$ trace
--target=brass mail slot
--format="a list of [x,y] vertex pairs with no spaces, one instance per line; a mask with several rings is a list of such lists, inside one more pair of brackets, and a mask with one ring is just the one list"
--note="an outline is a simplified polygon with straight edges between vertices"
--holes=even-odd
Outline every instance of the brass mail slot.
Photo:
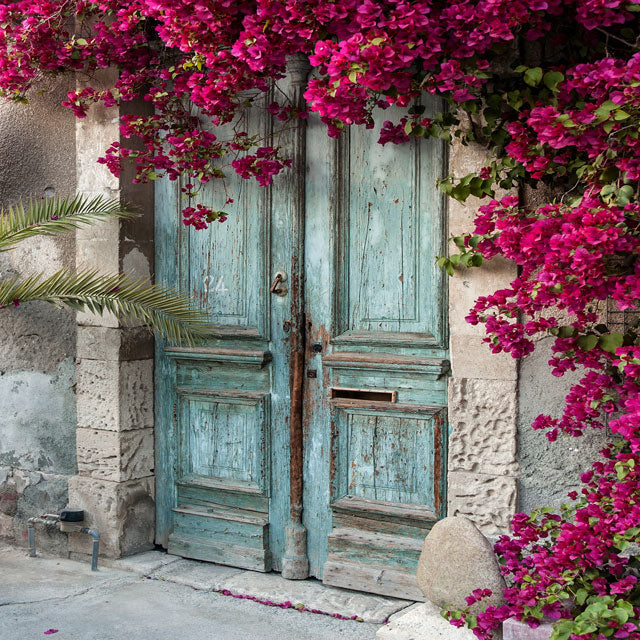
[[330,387],[330,399],[339,399],[362,400],[395,403],[397,396],[397,392],[395,391],[348,388]]

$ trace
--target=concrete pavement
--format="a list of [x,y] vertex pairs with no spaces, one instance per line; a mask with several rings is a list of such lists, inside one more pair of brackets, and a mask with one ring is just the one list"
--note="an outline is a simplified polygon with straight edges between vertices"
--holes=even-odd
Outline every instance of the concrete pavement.
[[[155,552],[102,566],[98,572],[91,572],[86,562],[48,557],[28,558],[25,549],[0,546],[0,640],[27,640],[48,637],[58,640],[328,640],[336,639],[373,640],[381,624],[336,619],[329,616],[267,606],[248,600],[222,595],[210,589],[218,583],[230,584],[231,578],[251,592],[250,572],[183,560]],[[345,591],[346,599],[330,587],[326,595],[317,581],[303,581],[300,585],[307,600],[301,602],[308,608],[319,608],[344,615],[354,612],[369,619],[377,619],[403,609],[412,603]],[[285,597],[278,575],[272,587],[261,574],[254,574],[262,583],[260,598],[280,602],[277,597]],[[58,632],[44,634],[52,629]]]

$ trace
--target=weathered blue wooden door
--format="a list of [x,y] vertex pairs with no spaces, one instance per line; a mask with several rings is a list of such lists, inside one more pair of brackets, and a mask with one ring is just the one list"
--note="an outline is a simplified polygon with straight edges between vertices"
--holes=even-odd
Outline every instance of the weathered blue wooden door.
[[306,274],[305,293],[306,338],[304,523],[307,531],[311,572],[330,584],[398,596],[421,598],[414,576],[421,543],[435,520],[443,515],[445,493],[447,333],[443,277],[435,263],[435,256],[444,253],[443,203],[435,184],[444,167],[443,147],[434,141],[380,147],[375,132],[355,127],[333,145],[327,143],[323,125],[311,119],[307,132],[306,228],[305,237]]
[[[175,554],[263,571],[274,569],[293,579],[312,574],[331,584],[406,597],[420,597],[413,577],[422,539],[435,520],[443,514],[445,480],[447,339],[443,280],[433,258],[444,251],[442,203],[435,184],[443,169],[443,146],[433,141],[392,148],[378,146],[372,133],[355,128],[339,142],[328,141],[324,127],[312,118],[283,140],[296,159],[293,170],[267,191],[237,178],[236,216],[206,231],[189,231],[178,224],[178,185],[159,183],[157,193],[157,278],[191,292],[210,313],[217,332],[207,345],[196,348],[158,348],[156,397],[157,473],[157,541]],[[269,136],[271,123],[258,108],[248,126]],[[225,198],[212,187],[200,195],[209,205]],[[288,87],[297,99],[305,76],[301,73]]]

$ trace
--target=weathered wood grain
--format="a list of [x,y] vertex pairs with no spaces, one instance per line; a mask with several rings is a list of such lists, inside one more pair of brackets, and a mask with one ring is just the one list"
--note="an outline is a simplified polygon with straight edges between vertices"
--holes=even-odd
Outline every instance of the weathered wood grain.
[[411,572],[394,571],[386,568],[361,565],[356,563],[336,561],[330,557],[324,567],[323,583],[335,586],[407,599],[413,601],[424,601],[425,599],[417,584],[415,571]]
[[[415,141],[403,147],[379,147],[374,132],[355,127],[338,141],[330,141],[317,117],[276,133],[262,103],[247,117],[244,128],[261,131],[294,158],[294,167],[266,190],[232,176],[229,183],[237,198],[229,221],[201,233],[179,227],[179,191],[169,183],[158,184],[156,236],[158,279],[188,290],[209,313],[215,330],[207,344],[194,348],[158,346],[156,394],[158,498],[158,541],[177,554],[265,571],[272,567],[302,578],[308,557],[310,573],[336,585],[410,598],[421,597],[412,574],[421,540],[443,511],[446,476],[446,379],[449,369],[444,277],[434,259],[446,252],[443,200],[435,185],[444,168],[444,147],[439,141]],[[279,87],[295,101],[299,99],[304,71],[301,66]],[[209,184],[198,197],[209,206],[221,207],[226,195]],[[277,271],[285,273],[285,295],[269,293],[269,285]],[[366,390],[365,397],[331,398],[330,388]]]

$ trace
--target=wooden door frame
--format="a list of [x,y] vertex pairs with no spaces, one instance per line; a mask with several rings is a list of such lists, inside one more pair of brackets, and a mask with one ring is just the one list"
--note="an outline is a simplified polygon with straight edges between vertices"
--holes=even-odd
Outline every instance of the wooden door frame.
[[[487,535],[495,536],[507,530],[510,517],[516,511],[518,470],[516,452],[517,390],[517,369],[514,360],[506,356],[494,356],[482,341],[482,333],[464,322],[464,316],[476,297],[491,289],[505,287],[515,274],[512,265],[495,261],[483,269],[457,272],[449,281],[449,320],[451,375],[449,382],[448,414],[450,429],[447,474],[448,515],[464,515],[472,519]],[[283,576],[293,578],[306,578],[308,567],[306,559],[306,532],[301,522],[302,423],[298,403],[293,403],[290,419],[289,478],[290,520],[286,533],[286,548]],[[296,161],[292,170],[277,179],[274,187],[280,191],[289,191],[289,201],[294,209],[297,229],[292,229],[295,238],[304,228],[304,121],[300,121],[290,139]],[[474,145],[464,146],[455,142],[447,158],[449,170],[461,175],[470,171],[472,165],[482,166],[486,159],[483,149]],[[449,200],[447,210],[450,232],[457,234],[467,231],[477,202],[465,205]],[[304,88],[308,71],[306,60],[291,61],[291,88],[299,102]],[[299,270],[303,256],[296,255],[291,266],[292,300],[303,295]],[[300,387],[303,360],[297,359],[290,382],[292,398],[296,398]],[[293,353],[299,353],[304,346],[303,322],[298,316],[295,321],[295,337],[292,341]],[[471,441],[478,445],[471,453],[464,446]]]

